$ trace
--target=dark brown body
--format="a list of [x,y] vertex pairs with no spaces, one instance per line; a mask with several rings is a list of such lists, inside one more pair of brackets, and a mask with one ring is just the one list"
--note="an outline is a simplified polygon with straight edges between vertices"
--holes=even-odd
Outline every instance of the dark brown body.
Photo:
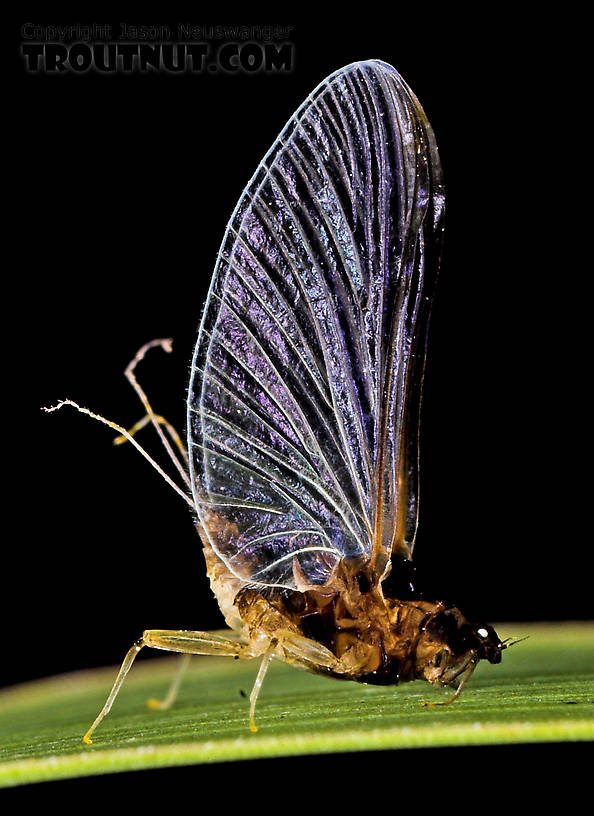
[[424,679],[436,685],[457,687],[468,678],[481,657],[499,663],[503,646],[491,627],[471,625],[458,609],[442,602],[419,599],[404,600],[384,596],[382,584],[373,585],[364,564],[343,561],[330,590],[325,588],[296,591],[277,588],[244,587],[236,596],[235,605],[241,618],[255,634],[256,626],[265,629],[267,617],[276,614],[290,630],[325,647],[339,662],[335,668],[324,665],[306,667],[311,670],[328,675],[365,683],[385,685],[420,679]]
[[[212,548],[203,527],[199,525],[209,579],[221,610],[234,636],[222,636],[216,633],[180,630],[146,630],[128,651],[104,706],[82,740],[91,745],[91,735],[109,711],[138,653],[145,646],[183,654],[186,658],[192,654],[223,655],[246,659],[261,657],[262,661],[250,697],[250,729],[255,732],[255,704],[269,663],[274,658],[316,673],[373,684],[394,684],[423,678],[435,685],[455,687],[456,691],[446,704],[453,701],[459,695],[480,659],[498,663],[505,646],[491,627],[471,625],[456,607],[418,597],[410,576],[414,569],[407,555],[393,555],[383,581],[375,580],[376,568],[371,559],[344,559],[338,563],[327,583],[321,587],[307,585],[296,560],[292,564],[296,589],[257,585],[234,574]],[[233,531],[230,523],[216,514],[205,514],[202,521],[211,534],[225,535]],[[151,708],[167,708],[175,697],[181,675],[178,673],[164,701],[148,701]]]

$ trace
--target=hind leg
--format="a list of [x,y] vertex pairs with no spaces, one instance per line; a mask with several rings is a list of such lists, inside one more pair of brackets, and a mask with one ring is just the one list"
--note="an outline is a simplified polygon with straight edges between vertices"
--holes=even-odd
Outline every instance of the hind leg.
[[91,735],[109,712],[118,693],[137,655],[144,646],[186,654],[230,656],[235,658],[249,659],[257,656],[262,653],[263,647],[259,648],[208,632],[201,632],[170,630],[146,630],[142,636],[130,649],[125,657],[117,677],[103,708],[84,736],[83,741],[87,744],[92,744]]
[[147,699],[147,706],[151,709],[165,710],[170,708],[177,696],[181,683],[183,677],[189,664],[191,654],[186,653],[181,655],[173,680],[164,699],[160,700],[153,698]]

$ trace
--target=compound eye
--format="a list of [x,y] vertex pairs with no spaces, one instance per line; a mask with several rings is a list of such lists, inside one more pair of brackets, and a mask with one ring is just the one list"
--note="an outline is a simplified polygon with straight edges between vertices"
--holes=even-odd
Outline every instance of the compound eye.
[[488,631],[484,628],[480,627],[482,628],[477,629],[477,635],[483,639],[488,637]]

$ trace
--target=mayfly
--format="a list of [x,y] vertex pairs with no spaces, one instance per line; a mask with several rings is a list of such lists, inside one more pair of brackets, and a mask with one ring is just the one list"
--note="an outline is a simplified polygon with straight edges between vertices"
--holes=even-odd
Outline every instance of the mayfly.
[[[145,646],[175,652],[262,660],[250,699],[250,728],[255,731],[255,701],[272,658],[320,674],[372,684],[392,684],[419,679],[455,689],[447,704],[459,696],[480,659],[499,664],[505,646],[491,626],[469,624],[458,608],[420,595],[412,562],[418,515],[418,448],[420,407],[428,321],[441,253],[444,210],[442,173],[433,132],[415,96],[392,66],[373,60],[348,65],[323,81],[293,115],[247,185],[230,220],[219,253],[193,359],[187,406],[187,451],[176,457],[165,431],[176,439],[173,429],[154,414],[132,371],[147,349],[141,350],[126,373],[143,400],[147,415],[176,461],[192,499],[166,476],[194,507],[212,589],[231,632],[229,637],[198,631],[147,630],[129,650],[105,705],[83,739],[86,743],[110,708],[138,652]],[[133,434],[98,416],[138,446]],[[180,679],[177,675],[165,704],[171,702]]]

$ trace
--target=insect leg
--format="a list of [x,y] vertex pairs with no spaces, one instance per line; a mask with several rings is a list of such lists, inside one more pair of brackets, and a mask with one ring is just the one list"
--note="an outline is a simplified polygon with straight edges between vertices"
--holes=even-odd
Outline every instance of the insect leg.
[[167,693],[163,700],[158,700],[154,698],[150,698],[147,702],[147,706],[152,709],[165,710],[170,708],[177,696],[182,679],[189,664],[191,655],[189,653],[181,654],[173,680]]
[[271,643],[269,648],[264,655],[250,696],[250,722],[249,720],[250,730],[255,734],[258,729],[255,723],[255,711],[257,699],[265,676],[273,656],[277,642],[275,638]]
[[83,742],[90,745],[92,742],[91,735],[98,725],[109,712],[123,682],[134,661],[136,656],[144,644],[141,637],[130,649],[125,657],[115,682],[103,707],[91,726],[83,737]]
[[91,735],[109,712],[118,693],[139,651],[146,646],[159,649],[186,654],[194,654],[228,656],[247,659],[255,657],[261,654],[262,650],[243,643],[208,632],[202,632],[171,630],[146,630],[138,641],[130,648],[124,660],[105,704],[96,719],[83,737],[83,741],[87,744],[91,744]]
[[360,641],[354,646],[347,649],[340,659],[338,658],[324,646],[316,641],[291,632],[281,630],[276,633],[279,644],[277,652],[285,662],[312,671],[329,670],[336,674],[350,676],[358,674],[369,660],[369,647]]
[[471,661],[465,670],[461,681],[452,696],[447,700],[443,702],[422,702],[423,707],[433,707],[439,705],[448,705],[454,702],[458,698],[473,672],[478,662]]

